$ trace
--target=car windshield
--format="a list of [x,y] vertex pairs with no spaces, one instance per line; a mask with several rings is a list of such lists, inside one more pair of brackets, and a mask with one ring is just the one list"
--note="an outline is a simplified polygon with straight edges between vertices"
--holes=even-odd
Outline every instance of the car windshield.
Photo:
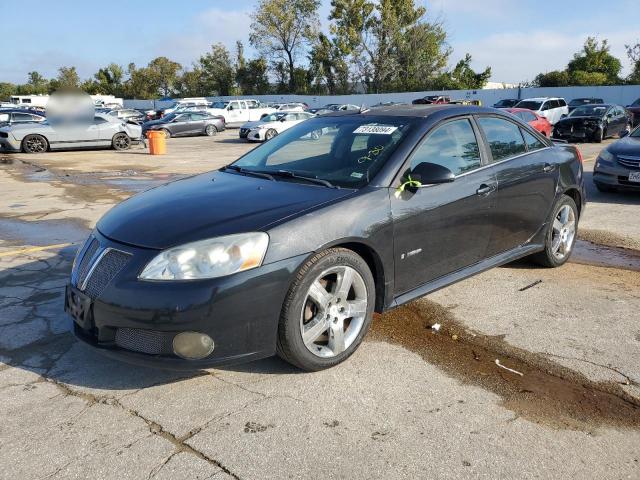
[[495,104],[498,106],[509,106],[514,103],[513,102],[512,100],[501,100]]
[[589,99],[574,99],[569,102],[569,106],[577,106],[586,104],[591,103],[591,100]]
[[640,138],[640,126],[636,128],[631,132],[630,136],[636,138]]
[[161,119],[159,120],[166,121],[170,121],[177,117],[179,115],[176,113],[171,113],[161,117]]
[[582,106],[577,108],[571,112],[569,116],[573,117],[586,116],[592,116],[603,117],[607,110],[607,107],[592,105]]
[[[294,126],[243,156],[232,165],[248,171],[255,171],[277,175],[283,171],[330,182],[333,185],[346,188],[360,188],[366,185],[380,170],[415,123],[415,119],[396,117],[352,115],[343,117],[316,117]],[[284,176],[289,181],[294,180]]]
[[542,102],[538,101],[534,101],[527,100],[519,102],[516,106],[516,107],[521,108],[532,110],[539,110],[542,104]]
[[230,102],[214,102],[213,104],[212,102],[211,108],[216,109],[222,109],[226,108],[229,103]]

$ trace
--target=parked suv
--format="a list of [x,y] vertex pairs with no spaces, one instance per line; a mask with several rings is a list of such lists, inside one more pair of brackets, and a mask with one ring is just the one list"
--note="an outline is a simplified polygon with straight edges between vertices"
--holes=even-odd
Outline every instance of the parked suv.
[[516,108],[523,108],[531,110],[543,117],[544,117],[553,125],[559,121],[564,115],[568,115],[569,109],[566,101],[562,98],[557,98],[540,97],[534,98],[524,99],[516,105]]

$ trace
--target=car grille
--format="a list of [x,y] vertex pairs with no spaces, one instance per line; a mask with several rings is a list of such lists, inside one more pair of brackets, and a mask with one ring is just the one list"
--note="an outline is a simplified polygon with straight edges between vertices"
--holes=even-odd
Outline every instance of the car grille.
[[154,331],[150,330],[127,328],[118,328],[115,335],[115,342],[118,347],[132,351],[148,354],[172,354],[173,350],[172,343],[175,333]]
[[640,157],[624,156],[619,156],[617,157],[618,163],[619,163],[623,166],[628,167],[626,168],[640,169]]
[[239,132],[239,136],[242,138],[246,138],[249,133],[250,129],[245,128],[241,128]]
[[107,286],[129,261],[131,254],[112,248],[101,248],[99,241],[93,236],[87,240],[87,244],[83,248],[84,253],[81,252],[82,257],[76,267],[76,271],[71,274],[75,281],[75,286],[88,295],[90,298],[95,299],[99,297]]

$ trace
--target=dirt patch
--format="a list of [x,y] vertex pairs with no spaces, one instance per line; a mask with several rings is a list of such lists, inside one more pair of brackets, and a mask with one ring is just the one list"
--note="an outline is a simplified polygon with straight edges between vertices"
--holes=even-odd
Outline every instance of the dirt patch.
[[[473,332],[459,324],[448,309],[427,300],[420,300],[374,318],[370,338],[399,345],[417,353],[425,360],[466,384],[476,385],[500,396],[504,407],[528,420],[554,428],[576,430],[591,432],[599,427],[607,426],[640,429],[640,405],[615,382],[594,382],[574,371],[553,362],[542,355],[529,352],[512,346],[505,342],[503,336],[492,337]],[[630,383],[628,379],[623,384]]]
[[588,229],[579,229],[578,234],[578,238],[591,243],[605,246],[622,248],[640,250],[640,242],[637,240],[629,236],[617,234],[606,230]]

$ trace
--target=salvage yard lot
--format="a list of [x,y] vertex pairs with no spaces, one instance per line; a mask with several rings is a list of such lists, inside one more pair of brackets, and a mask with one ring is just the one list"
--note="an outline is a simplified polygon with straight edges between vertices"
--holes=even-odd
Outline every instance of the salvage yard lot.
[[[235,129],[213,137],[169,139],[166,156],[149,156],[142,146],[126,152],[90,151],[0,155],[0,403],[0,478],[318,478],[355,478],[368,471],[371,478],[638,478],[640,474],[640,322],[640,194],[599,194],[593,187],[590,173],[598,151],[606,145],[582,145],[589,199],[574,260],[560,269],[545,270],[521,261],[477,276],[376,318],[369,337],[348,362],[316,374],[303,373],[275,358],[240,366],[186,374],[132,367],[102,357],[75,341],[68,331],[71,323],[62,310],[63,290],[76,249],[106,210],[132,193],[172,180],[223,166],[255,146],[239,140]],[[498,367],[496,360],[522,375]]]

